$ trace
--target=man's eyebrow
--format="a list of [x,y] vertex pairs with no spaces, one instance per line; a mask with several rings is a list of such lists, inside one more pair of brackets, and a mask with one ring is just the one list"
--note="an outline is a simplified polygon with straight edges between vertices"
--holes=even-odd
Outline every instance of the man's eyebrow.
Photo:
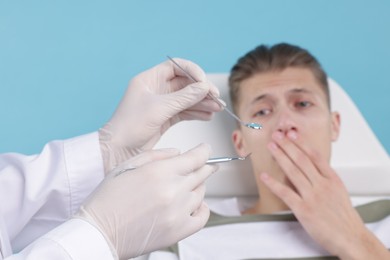
[[252,105],[257,102],[270,96],[267,94],[263,94],[256,97],[256,98],[252,100],[250,104]]
[[[302,87],[296,88],[294,88],[288,91],[290,93],[301,93],[314,94],[312,93],[314,92],[309,89]],[[255,103],[264,99],[271,98],[271,95],[270,95],[266,93],[264,94],[262,94],[253,99],[250,104],[253,105]]]
[[289,92],[294,93],[305,93],[312,94],[314,93],[310,90],[306,88],[295,88],[290,90],[289,91]]

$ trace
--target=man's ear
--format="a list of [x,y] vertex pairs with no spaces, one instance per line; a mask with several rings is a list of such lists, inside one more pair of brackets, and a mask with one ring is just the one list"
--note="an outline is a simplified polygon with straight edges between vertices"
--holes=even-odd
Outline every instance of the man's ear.
[[334,143],[335,140],[336,142],[338,138],[340,133],[340,129],[341,121],[340,114],[337,112],[332,112],[331,117],[331,138]]
[[236,151],[238,156],[243,157],[247,155],[248,153],[245,148],[244,139],[243,141],[242,131],[239,129],[237,129],[233,131],[232,136],[232,140]]

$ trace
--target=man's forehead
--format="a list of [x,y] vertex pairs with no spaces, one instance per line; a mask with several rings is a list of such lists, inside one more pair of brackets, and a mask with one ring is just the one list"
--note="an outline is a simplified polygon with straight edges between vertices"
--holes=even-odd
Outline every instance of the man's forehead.
[[246,79],[241,82],[241,85],[249,85],[249,86],[253,85],[261,87],[262,86],[279,86],[287,85],[292,83],[302,85],[303,83],[310,82],[316,83],[316,79],[311,70],[306,68],[288,68],[281,71],[273,71],[257,73]]
[[253,97],[253,95],[260,96],[266,96],[279,93],[286,94],[304,93],[313,94],[320,93],[324,94],[322,88],[315,78],[311,71],[309,69],[297,68],[289,68],[283,71],[260,73],[256,74],[249,78],[241,82],[240,90],[245,97],[245,93]]

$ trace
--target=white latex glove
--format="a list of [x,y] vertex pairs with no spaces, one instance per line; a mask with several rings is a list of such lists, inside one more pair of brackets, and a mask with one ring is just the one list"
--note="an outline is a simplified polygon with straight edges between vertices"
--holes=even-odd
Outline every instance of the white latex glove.
[[[203,144],[181,155],[176,149],[148,151],[130,160],[129,165],[139,168],[119,174],[109,174],[76,215],[86,220],[97,227],[103,234],[114,251],[120,259],[127,259],[169,246],[201,229],[207,222],[209,215],[209,209],[203,201],[205,190],[204,180],[217,170],[217,166],[204,164],[210,155],[210,149],[208,145]],[[153,160],[141,166],[137,165]]]
[[139,153],[151,149],[157,143],[161,136],[169,127],[182,120],[210,120],[214,112],[220,111],[222,109],[217,103],[206,97],[209,92],[218,98],[219,94],[218,89],[213,85],[207,81],[204,71],[197,65],[189,61],[177,58],[174,60],[178,63],[196,79],[200,83],[194,83],[189,79],[185,75],[182,71],[169,60],[146,71],[138,75],[131,81],[123,98],[114,114],[107,124],[99,131],[100,141],[106,172],[111,170],[122,162]]

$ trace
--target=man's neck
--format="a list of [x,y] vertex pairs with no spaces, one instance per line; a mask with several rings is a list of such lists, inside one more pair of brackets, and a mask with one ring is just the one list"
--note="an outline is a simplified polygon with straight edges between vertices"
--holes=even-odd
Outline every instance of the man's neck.
[[258,190],[259,195],[259,199],[258,200],[254,206],[241,213],[246,214],[269,214],[286,211],[290,210],[286,204],[280,199],[271,192],[260,180],[261,179],[256,179]]

